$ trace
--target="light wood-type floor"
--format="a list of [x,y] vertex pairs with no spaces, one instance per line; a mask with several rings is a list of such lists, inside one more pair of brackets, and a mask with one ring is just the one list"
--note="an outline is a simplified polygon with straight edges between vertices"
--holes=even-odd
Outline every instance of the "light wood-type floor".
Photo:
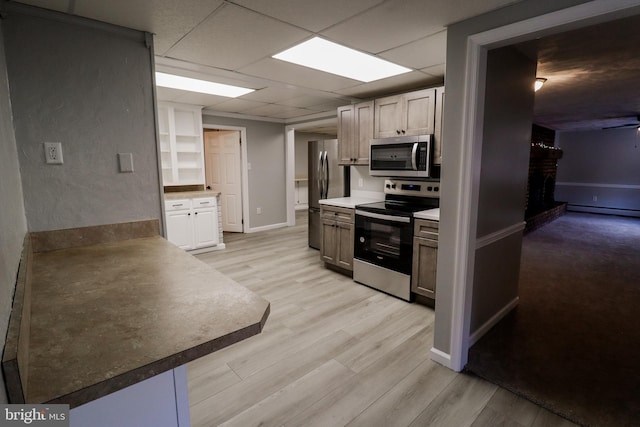
[[430,360],[429,351],[432,345],[434,316],[433,309],[400,300],[354,282],[349,278],[325,268],[319,260],[319,251],[307,247],[306,210],[297,213],[297,226],[257,233],[225,235],[226,250],[200,255],[197,257],[272,302],[271,313],[261,334],[190,363],[188,367],[189,394],[192,426],[366,426],[461,426],[565,427],[573,424],[497,386],[469,375],[456,373]]

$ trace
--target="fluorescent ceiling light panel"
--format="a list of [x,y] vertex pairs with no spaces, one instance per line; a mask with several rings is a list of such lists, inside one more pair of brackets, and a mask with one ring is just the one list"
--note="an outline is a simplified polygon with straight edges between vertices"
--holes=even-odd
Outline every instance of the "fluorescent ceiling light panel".
[[188,91],[208,94],[235,98],[254,91],[254,89],[250,89],[191,78],[164,73],[156,72],[156,85],[158,86]]
[[320,38],[316,37],[273,56],[274,58],[349,78],[364,82],[369,82],[409,72],[412,70],[387,61]]

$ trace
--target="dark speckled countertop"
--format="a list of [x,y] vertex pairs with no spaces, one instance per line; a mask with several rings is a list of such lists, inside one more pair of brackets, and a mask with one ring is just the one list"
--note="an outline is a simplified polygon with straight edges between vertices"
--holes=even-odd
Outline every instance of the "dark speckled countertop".
[[222,348],[260,332],[269,312],[269,302],[158,236],[154,236],[43,252],[33,253],[31,327],[29,353],[29,370],[26,400],[31,403],[67,403],[74,407],[118,390]]

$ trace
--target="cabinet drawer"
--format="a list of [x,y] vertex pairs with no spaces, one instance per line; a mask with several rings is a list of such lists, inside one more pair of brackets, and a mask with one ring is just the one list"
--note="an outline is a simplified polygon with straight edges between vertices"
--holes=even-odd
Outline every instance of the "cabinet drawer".
[[174,211],[179,210],[190,209],[191,207],[191,200],[189,199],[177,199],[175,200],[165,200],[165,211]]
[[414,236],[424,238],[435,240],[438,240],[439,230],[438,231],[439,223],[436,221],[426,220],[420,219],[416,219],[414,223]]
[[333,207],[329,207],[321,206],[321,218],[324,219],[352,223],[354,222],[354,209],[347,208]]
[[211,197],[207,198],[196,198],[192,199],[192,205],[194,209],[208,207],[215,207],[217,206],[217,202],[215,197]]

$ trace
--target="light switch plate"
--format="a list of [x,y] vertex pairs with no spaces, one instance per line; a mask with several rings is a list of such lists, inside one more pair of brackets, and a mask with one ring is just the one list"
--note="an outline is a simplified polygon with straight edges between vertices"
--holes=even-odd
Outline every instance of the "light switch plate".
[[132,172],[134,171],[133,166],[133,164],[132,153],[118,153],[119,169],[121,173],[125,173]]
[[61,144],[60,142],[44,142],[45,159],[47,164],[63,164],[63,160]]

